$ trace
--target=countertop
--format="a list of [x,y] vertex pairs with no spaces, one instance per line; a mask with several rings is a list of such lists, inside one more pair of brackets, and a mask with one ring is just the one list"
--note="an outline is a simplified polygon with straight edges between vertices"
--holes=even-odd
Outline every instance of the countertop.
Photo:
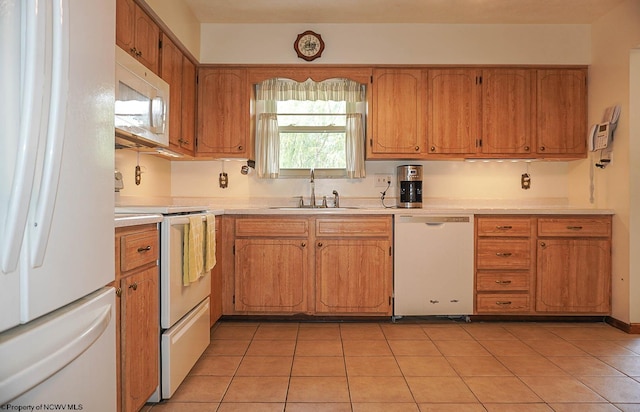
[[491,215],[497,214],[522,215],[612,215],[615,211],[608,209],[594,209],[559,207],[513,208],[442,207],[432,208],[402,208],[363,207],[327,208],[304,208],[286,207],[282,208],[274,207],[257,207],[255,208],[229,208],[224,210],[224,214],[233,215],[259,214],[264,215],[347,215],[366,215],[381,214],[404,215]]
[[115,228],[122,227],[141,225],[152,223],[157,223],[162,221],[163,216],[159,214],[115,214]]

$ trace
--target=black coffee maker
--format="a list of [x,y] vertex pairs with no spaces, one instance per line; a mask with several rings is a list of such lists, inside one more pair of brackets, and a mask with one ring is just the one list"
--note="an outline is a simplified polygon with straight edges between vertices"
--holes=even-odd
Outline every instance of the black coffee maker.
[[422,208],[422,166],[418,165],[404,165],[397,167],[397,174],[399,193],[398,202],[397,206],[400,208]]

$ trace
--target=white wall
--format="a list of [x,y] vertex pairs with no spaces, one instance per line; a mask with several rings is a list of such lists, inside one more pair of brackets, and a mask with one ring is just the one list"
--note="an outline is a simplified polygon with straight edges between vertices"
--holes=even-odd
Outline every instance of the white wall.
[[[377,199],[384,188],[375,187],[374,178],[375,173],[394,175],[394,180],[387,194],[389,198],[396,196],[397,185],[395,181],[396,167],[403,164],[422,164],[424,174],[423,195],[424,201],[462,200],[473,199],[511,201],[536,201],[542,199],[556,202],[567,197],[567,162],[534,162],[530,163],[494,162],[431,161],[427,162],[405,161],[367,161],[367,178],[354,180],[338,179],[316,179],[316,193],[318,197],[325,195],[330,197],[333,190],[338,190],[343,197],[364,198]],[[172,162],[171,179],[172,195],[178,197],[187,197],[286,198],[293,202],[293,197],[302,195],[308,197],[310,192],[309,179],[258,179],[255,173],[242,175],[239,168],[247,162],[233,161],[195,161],[193,162]],[[521,174],[528,171],[532,179],[531,189],[523,190],[520,186]],[[221,189],[218,184],[218,174],[224,170],[229,176],[229,188]]]
[[200,54],[200,23],[188,7],[185,2],[170,0],[144,0],[171,30],[181,42],[191,53],[194,57],[198,58]]
[[[138,157],[137,152],[130,149],[115,150],[115,168],[122,173],[124,182],[124,189],[120,191],[120,196],[125,197],[166,197],[171,196],[171,162],[159,157],[148,154],[142,154]],[[135,184],[135,168],[138,163],[141,167],[142,175],[140,186]]]
[[[640,183],[635,179],[631,179],[632,169],[637,169],[640,161],[640,142],[630,137],[640,132],[636,119],[635,129],[631,129],[631,115],[637,116],[638,106],[632,113],[630,105],[630,54],[633,48],[640,46],[640,2],[633,0],[626,0],[622,4],[600,19],[592,25],[592,61],[590,71],[589,98],[590,105],[589,114],[590,123],[599,122],[606,107],[616,104],[622,105],[622,113],[615,137],[612,164],[603,170],[593,169],[596,205],[615,209],[613,232],[613,317],[625,322],[640,323],[640,254],[638,249],[640,245],[637,238],[640,228],[637,215],[640,210]],[[581,162],[576,168],[580,176],[572,176],[571,181],[577,181],[592,168],[592,163]],[[640,65],[636,57],[634,77],[639,77]],[[630,238],[632,233],[636,233],[632,244]],[[635,94],[640,92],[636,83]],[[637,177],[638,172],[634,170],[633,175]]]
[[311,29],[320,34],[325,42],[325,49],[320,59],[304,65],[317,64],[588,64],[590,59],[589,25],[479,25],[459,24],[455,25],[437,24],[203,24],[201,28],[201,46],[200,62],[205,63],[271,63],[294,64],[304,62],[296,56],[293,46],[297,34]]

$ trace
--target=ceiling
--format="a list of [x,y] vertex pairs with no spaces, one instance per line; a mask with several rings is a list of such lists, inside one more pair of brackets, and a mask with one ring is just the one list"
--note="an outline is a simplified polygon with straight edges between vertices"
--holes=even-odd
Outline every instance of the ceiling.
[[196,17],[201,23],[321,23],[401,23],[462,24],[589,24],[625,0],[182,0],[189,6]]

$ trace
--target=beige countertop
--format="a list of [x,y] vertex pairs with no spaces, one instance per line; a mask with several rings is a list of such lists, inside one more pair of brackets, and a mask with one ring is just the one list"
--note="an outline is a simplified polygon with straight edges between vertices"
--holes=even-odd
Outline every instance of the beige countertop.
[[403,215],[448,215],[455,214],[478,215],[491,215],[496,214],[523,215],[612,215],[615,211],[608,209],[594,209],[558,207],[512,208],[444,207],[414,208],[409,209],[372,207],[318,208],[272,207],[257,207],[253,208],[225,208],[224,214],[231,215],[244,215],[248,214],[273,215],[364,215],[382,214]]
[[158,214],[115,214],[115,228],[122,227],[141,225],[152,223],[157,223],[162,221],[162,215]]

